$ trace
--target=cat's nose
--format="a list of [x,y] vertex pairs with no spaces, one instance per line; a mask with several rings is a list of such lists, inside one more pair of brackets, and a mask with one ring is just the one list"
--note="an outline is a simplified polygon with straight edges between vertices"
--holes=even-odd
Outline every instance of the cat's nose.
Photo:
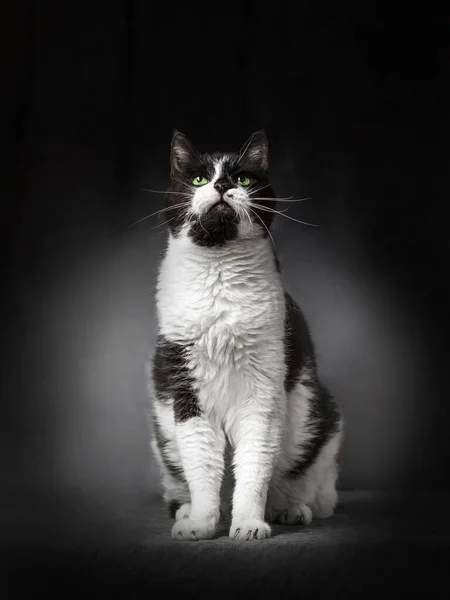
[[220,179],[215,182],[214,187],[218,192],[222,195],[228,190],[232,188],[233,186],[228,180],[224,179]]

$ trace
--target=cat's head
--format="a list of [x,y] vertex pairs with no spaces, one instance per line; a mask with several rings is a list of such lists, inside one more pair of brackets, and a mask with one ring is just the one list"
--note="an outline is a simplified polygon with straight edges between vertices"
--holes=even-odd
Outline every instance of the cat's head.
[[266,237],[274,214],[271,209],[275,207],[274,194],[268,176],[268,144],[266,134],[262,131],[255,132],[237,153],[199,153],[185,135],[177,131],[173,135],[170,155],[171,183],[166,196],[166,204],[169,228],[174,236],[186,234],[198,245],[210,247],[221,246],[232,240]]

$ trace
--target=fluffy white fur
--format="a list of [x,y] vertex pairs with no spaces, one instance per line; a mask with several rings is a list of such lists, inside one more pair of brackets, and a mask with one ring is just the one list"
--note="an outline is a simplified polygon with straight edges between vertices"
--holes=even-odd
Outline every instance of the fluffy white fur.
[[[271,531],[267,521],[279,520],[283,523],[309,522],[313,516],[326,517],[332,514],[337,500],[336,485],[337,472],[336,457],[341,441],[342,429],[330,439],[315,461],[299,480],[281,477],[299,458],[298,444],[307,440],[313,434],[305,425],[310,405],[308,388],[304,385],[309,372],[302,373],[301,380],[289,394],[285,394],[284,381],[286,372],[283,341],[284,335],[285,303],[283,283],[276,269],[270,238],[263,237],[263,229],[254,225],[247,216],[249,200],[244,188],[228,190],[226,198],[241,215],[238,239],[221,247],[208,248],[196,246],[184,230],[175,238],[170,235],[167,251],[160,267],[156,298],[160,333],[169,341],[193,343],[188,353],[189,367],[196,383],[196,395],[204,414],[176,424],[171,404],[155,402],[154,407],[164,436],[171,440],[168,450],[177,462],[181,460],[188,485],[181,483],[169,473],[160,457],[156,442],[152,445],[161,469],[165,500],[177,499],[185,503],[178,510],[172,532],[173,539],[191,539],[212,538],[219,519],[221,504],[223,514],[227,509],[227,498],[233,498],[230,537],[243,540],[269,537]],[[219,199],[213,181],[195,191],[192,210],[200,216]],[[227,467],[224,457],[231,450],[233,454],[232,471]],[[220,174],[220,162],[216,167],[216,179]]]

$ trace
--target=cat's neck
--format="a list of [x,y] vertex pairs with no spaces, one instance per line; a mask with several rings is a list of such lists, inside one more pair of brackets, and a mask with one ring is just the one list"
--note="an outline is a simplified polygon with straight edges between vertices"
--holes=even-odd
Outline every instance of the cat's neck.
[[222,246],[210,247],[201,246],[194,243],[188,235],[177,237],[170,235],[169,240],[167,255],[181,267],[193,268],[197,271],[214,268],[220,270],[237,269],[241,270],[250,269],[254,271],[261,269],[266,273],[277,271],[275,254],[270,238],[258,238],[233,240]]

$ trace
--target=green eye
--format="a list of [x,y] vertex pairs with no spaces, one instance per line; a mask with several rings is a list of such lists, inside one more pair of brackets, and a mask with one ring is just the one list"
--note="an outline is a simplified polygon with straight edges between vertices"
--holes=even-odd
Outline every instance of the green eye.
[[237,180],[238,185],[245,187],[250,185],[251,182],[249,178],[245,176],[242,175],[238,177]]
[[202,186],[208,183],[208,179],[206,177],[202,176],[198,175],[200,176],[196,176],[192,181],[192,184],[196,186]]

